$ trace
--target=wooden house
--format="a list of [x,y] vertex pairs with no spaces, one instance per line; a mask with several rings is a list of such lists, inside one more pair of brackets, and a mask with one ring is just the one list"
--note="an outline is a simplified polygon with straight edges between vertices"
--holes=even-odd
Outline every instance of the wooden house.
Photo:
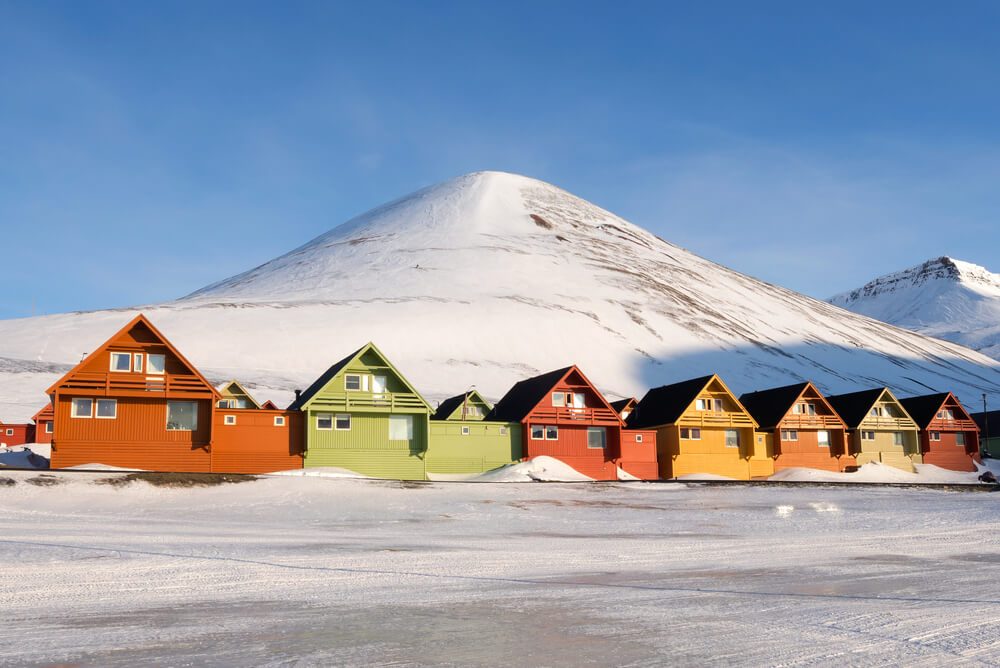
[[919,428],[920,449],[923,463],[959,471],[977,471],[976,463],[980,462],[979,443],[979,429],[963,406],[952,393],[946,392],[901,399],[901,404]]
[[738,399],[758,424],[757,439],[763,438],[766,449],[772,453],[775,471],[795,467],[803,467],[840,472],[856,468],[856,460],[848,453],[846,425],[826,399],[812,383],[806,382],[744,394]]
[[989,411],[973,413],[970,417],[973,419],[980,431],[980,451],[982,455],[994,458],[1000,458],[1000,410]]
[[304,442],[304,416],[300,411],[250,407],[240,408],[216,407],[213,419],[213,441],[211,451],[211,471],[218,472],[255,474],[303,468]]
[[518,461],[523,457],[521,425],[517,423],[489,421],[485,419],[493,407],[475,389],[443,400],[430,419],[428,448],[425,461],[427,477],[432,479],[465,478]]
[[217,407],[224,409],[228,408],[247,409],[260,409],[262,407],[244,387],[237,380],[230,380],[220,386],[219,391],[221,397],[217,402]]
[[[521,424],[524,455],[528,458],[544,455],[559,459],[583,474],[598,480],[614,480],[618,478],[618,466],[635,477],[641,477],[651,469],[648,464],[655,461],[655,434],[648,430],[633,432],[631,447],[626,449],[630,458],[622,459],[622,434],[624,423],[603,396],[575,365],[517,382],[494,407],[486,420]],[[633,440],[639,435],[639,443]]]
[[624,422],[635,408],[639,401],[634,397],[630,397],[610,402],[610,405]]
[[913,464],[922,462],[920,451],[917,425],[888,387],[826,397],[847,426],[849,450],[859,466],[871,462],[878,462],[911,472],[915,471]]
[[48,403],[34,415],[32,419],[35,425],[35,442],[47,444],[51,442],[54,429],[54,411],[51,403]]
[[260,407],[266,410],[278,410],[279,407],[271,400],[266,400]]
[[34,424],[24,423],[9,423],[0,421],[0,447],[13,447],[35,442],[36,429]]
[[305,421],[306,444],[304,462],[305,467],[337,467],[378,478],[424,480],[431,406],[371,342],[333,365],[294,401],[288,409],[303,413]]
[[638,403],[628,420],[629,427],[655,430],[657,435],[659,471],[662,478],[673,478],[694,474],[710,474],[744,480],[774,474],[773,460],[764,440],[757,442],[755,430],[757,423],[736,397],[716,374],[651,389]]
[[58,468],[93,463],[122,467],[166,471],[202,472],[211,470],[212,425],[218,393],[212,385],[143,315],[139,315],[86,357],[48,389],[54,408],[54,429],[52,440],[51,467]]

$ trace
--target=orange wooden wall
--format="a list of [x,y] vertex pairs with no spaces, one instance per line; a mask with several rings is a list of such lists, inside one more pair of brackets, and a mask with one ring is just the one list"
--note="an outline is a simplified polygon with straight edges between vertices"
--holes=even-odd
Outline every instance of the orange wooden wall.
[[978,433],[974,432],[966,432],[966,446],[957,445],[957,432],[940,431],[940,441],[929,441],[929,430],[921,430],[920,437],[924,464],[932,464],[939,467],[958,471],[973,471],[977,470],[974,462],[980,461]]
[[[249,473],[263,473],[302,468],[304,443],[304,417],[300,411],[292,411],[253,409],[217,409],[213,425],[214,433],[211,457],[212,472]],[[274,426],[274,417],[285,417],[285,426]],[[225,416],[235,416],[236,425],[225,425]]]

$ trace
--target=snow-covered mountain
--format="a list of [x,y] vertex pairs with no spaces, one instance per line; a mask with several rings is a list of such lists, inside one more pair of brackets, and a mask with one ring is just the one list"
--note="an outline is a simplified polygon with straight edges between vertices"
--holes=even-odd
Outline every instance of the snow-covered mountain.
[[1000,276],[981,266],[946,257],[940,257],[911,268],[874,279],[861,288],[831,297],[831,303],[867,316],[927,335],[955,342],[977,350],[996,359],[1000,359]]
[[831,392],[889,383],[903,394],[950,389],[969,399],[983,391],[1000,392],[1000,364],[973,351],[896,328],[727,269],[669,243],[592,204],[551,185],[513,174],[482,171],[435,185],[364,214],[267,263],[172,302],[131,309],[57,315],[0,322],[0,387],[18,387],[17,396],[0,397],[30,415],[44,399],[41,392],[55,375],[28,370],[15,380],[17,365],[74,363],[141,309],[213,380],[238,377],[262,397],[285,401],[343,355],[373,339],[423,392],[434,400],[474,387],[496,399],[517,379],[576,362],[612,398],[642,393],[651,386],[718,371],[738,393],[809,378]]

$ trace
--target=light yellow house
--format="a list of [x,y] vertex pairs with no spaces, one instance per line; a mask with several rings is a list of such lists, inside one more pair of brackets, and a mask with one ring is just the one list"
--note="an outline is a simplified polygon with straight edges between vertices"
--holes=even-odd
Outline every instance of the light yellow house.
[[262,407],[243,386],[237,380],[232,380],[225,383],[218,388],[222,398],[217,403],[217,407],[222,408],[259,409]]
[[869,462],[878,462],[910,472],[914,471],[913,463],[923,463],[919,442],[919,427],[888,388],[879,388],[828,397],[829,402],[848,426],[848,448],[859,466]]
[[710,474],[744,480],[772,475],[774,471],[773,460],[763,437],[758,440],[756,432],[757,423],[718,376],[711,375],[653,389],[642,398],[628,417],[628,427],[634,429],[656,429],[658,458],[661,479],[694,474]]

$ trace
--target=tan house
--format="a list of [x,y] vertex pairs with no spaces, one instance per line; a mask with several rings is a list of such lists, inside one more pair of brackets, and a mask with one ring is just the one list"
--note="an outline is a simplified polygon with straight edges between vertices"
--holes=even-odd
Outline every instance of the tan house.
[[918,426],[899,401],[887,387],[827,397],[829,402],[844,421],[848,429],[848,448],[859,466],[871,462],[878,462],[910,472],[914,471],[913,463],[922,463]]

